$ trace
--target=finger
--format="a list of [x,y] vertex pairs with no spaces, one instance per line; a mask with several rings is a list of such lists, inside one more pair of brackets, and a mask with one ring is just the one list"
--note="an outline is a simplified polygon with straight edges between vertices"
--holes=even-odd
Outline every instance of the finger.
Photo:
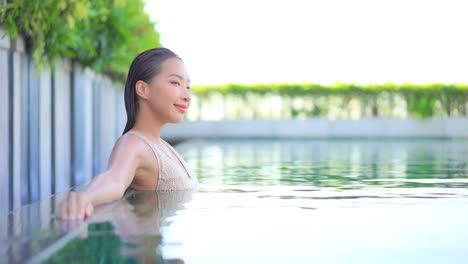
[[62,218],[63,216],[63,212],[62,214],[63,208],[63,202],[61,203],[56,207],[55,214],[56,218]]
[[74,193],[75,192],[70,192],[69,200],[68,205],[68,219],[70,219],[72,220],[76,218],[76,197]]
[[86,213],[86,217],[88,217],[92,215],[94,211],[94,208],[92,204],[90,203],[87,204]]
[[65,222],[64,227],[65,227],[63,231],[69,233],[67,232],[71,232],[75,229],[75,225],[74,220],[69,219],[69,220]]
[[85,214],[85,202],[84,198],[80,195],[77,195],[76,198],[76,204],[77,208],[76,209],[77,219],[83,219]]
[[63,200],[60,205],[60,210],[59,208],[60,212],[59,215],[62,220],[67,220],[68,218],[68,198],[67,198]]
[[75,220],[70,221],[70,231],[74,231],[80,227],[81,223],[81,221],[77,219],[73,219]]
[[68,219],[70,220],[66,222],[66,232],[70,232],[72,231],[74,226],[73,221],[72,219]]
[[67,232],[68,230],[68,221],[61,221],[59,225],[60,226],[60,230],[63,232]]
[[72,228],[72,221],[71,221],[67,219],[67,220],[62,222],[61,225],[61,230],[64,232],[69,232]]

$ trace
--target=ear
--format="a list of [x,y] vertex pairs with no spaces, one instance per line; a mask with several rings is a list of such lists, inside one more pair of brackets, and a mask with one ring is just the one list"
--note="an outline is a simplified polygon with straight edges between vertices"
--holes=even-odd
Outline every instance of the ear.
[[139,96],[145,99],[148,99],[149,95],[149,88],[147,83],[141,80],[138,80],[135,85],[135,90],[138,96]]

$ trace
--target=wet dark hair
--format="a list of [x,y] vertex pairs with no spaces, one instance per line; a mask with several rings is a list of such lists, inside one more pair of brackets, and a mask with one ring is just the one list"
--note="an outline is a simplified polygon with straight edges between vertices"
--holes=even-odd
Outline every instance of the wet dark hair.
[[139,101],[135,88],[136,82],[140,80],[149,83],[153,77],[161,71],[161,65],[166,59],[173,58],[181,59],[177,54],[166,48],[154,48],[145,51],[136,56],[131,65],[128,74],[125,86],[124,96],[125,106],[127,114],[127,122],[122,135],[129,131],[134,125],[136,120],[136,116],[139,110]]

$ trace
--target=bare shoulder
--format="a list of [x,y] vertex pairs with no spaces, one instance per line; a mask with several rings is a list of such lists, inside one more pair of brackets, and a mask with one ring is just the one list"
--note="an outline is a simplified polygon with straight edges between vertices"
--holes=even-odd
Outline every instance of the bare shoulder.
[[[134,189],[155,189],[158,183],[159,165],[151,147],[143,139],[136,135],[131,133],[126,133],[119,138],[115,144],[111,158],[109,161],[109,167],[111,167],[113,163],[117,164],[121,163],[130,164],[130,168],[122,168],[119,164],[117,170],[128,170],[133,176],[132,182],[130,183],[130,187]],[[114,153],[117,158],[113,159]]]
[[139,156],[139,152],[141,152],[142,147],[139,145],[142,145],[139,139],[135,136],[131,134],[125,134],[121,136],[120,136],[115,143],[113,149],[112,148],[111,158],[121,156],[125,156],[128,158],[136,157]]
[[111,156],[109,160],[109,166],[111,166],[114,158],[117,160],[123,159],[127,161],[133,161],[130,163],[136,163],[135,170],[139,170],[143,169],[148,170],[154,170],[155,165],[153,161],[154,155],[150,146],[142,139],[138,136],[131,133],[127,133],[119,137],[119,138],[116,142],[112,151]]
[[136,151],[141,150],[145,143],[141,138],[134,134],[130,133],[127,133],[119,137],[115,144],[114,148],[124,148],[128,150]]
[[130,133],[126,133],[118,138],[114,145],[109,161],[109,165],[114,158],[124,158],[127,160],[135,160],[135,159],[140,161],[140,159],[144,158],[145,154],[146,146],[145,148],[146,143],[142,139],[135,135]]

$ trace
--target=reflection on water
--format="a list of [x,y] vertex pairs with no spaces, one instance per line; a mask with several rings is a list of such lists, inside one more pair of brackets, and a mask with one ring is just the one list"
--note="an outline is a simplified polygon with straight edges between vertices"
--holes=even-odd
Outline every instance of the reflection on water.
[[[159,249],[161,244],[161,228],[170,225],[171,221],[170,217],[174,216],[177,211],[184,208],[184,204],[191,199],[193,191],[178,191],[172,192],[158,191],[140,191],[133,193],[101,212],[97,209],[95,216],[87,222],[87,227],[78,235],[79,239],[72,240],[63,248],[46,261],[46,263],[63,263],[70,259],[76,260],[80,263],[107,263],[128,262],[151,263],[159,263],[163,262],[163,256]],[[171,259],[176,263],[183,263],[182,259]],[[62,227],[69,222],[61,222]]]
[[[87,221],[62,221],[54,217],[55,213],[54,208],[51,204],[57,204],[65,197],[63,194],[23,208],[2,220],[2,225],[9,226],[10,233],[2,237],[1,252],[7,258],[0,260],[0,263],[22,263],[29,259],[34,263],[64,263],[70,261],[74,261],[78,263],[119,263],[124,262],[147,263],[160,263],[164,257],[159,250],[161,242],[161,228],[170,224],[177,211],[184,208],[184,204],[191,200],[194,191],[176,191],[170,192],[158,191],[141,191],[137,192],[130,192],[125,199],[96,207],[94,215]],[[174,263],[184,263],[179,259],[173,259]],[[31,213],[35,213],[40,218],[30,217]]]
[[184,150],[184,156],[197,171],[201,182],[210,185],[275,186],[297,186],[334,187],[340,189],[358,189],[376,187],[400,187],[404,188],[425,187],[464,188],[468,187],[468,142],[464,140],[387,140],[242,140],[214,141],[191,143],[181,146]]
[[8,263],[18,263],[32,258],[32,262],[63,263],[71,260],[82,263],[330,263],[466,263],[468,255],[468,140],[387,140],[224,140],[194,141],[183,143],[176,147],[198,175],[201,189],[195,191],[161,192],[132,192],[125,199],[96,208],[96,213],[88,222],[57,222],[53,216],[55,206],[63,198],[63,194],[22,209],[2,220],[8,228],[2,231],[0,253]]

